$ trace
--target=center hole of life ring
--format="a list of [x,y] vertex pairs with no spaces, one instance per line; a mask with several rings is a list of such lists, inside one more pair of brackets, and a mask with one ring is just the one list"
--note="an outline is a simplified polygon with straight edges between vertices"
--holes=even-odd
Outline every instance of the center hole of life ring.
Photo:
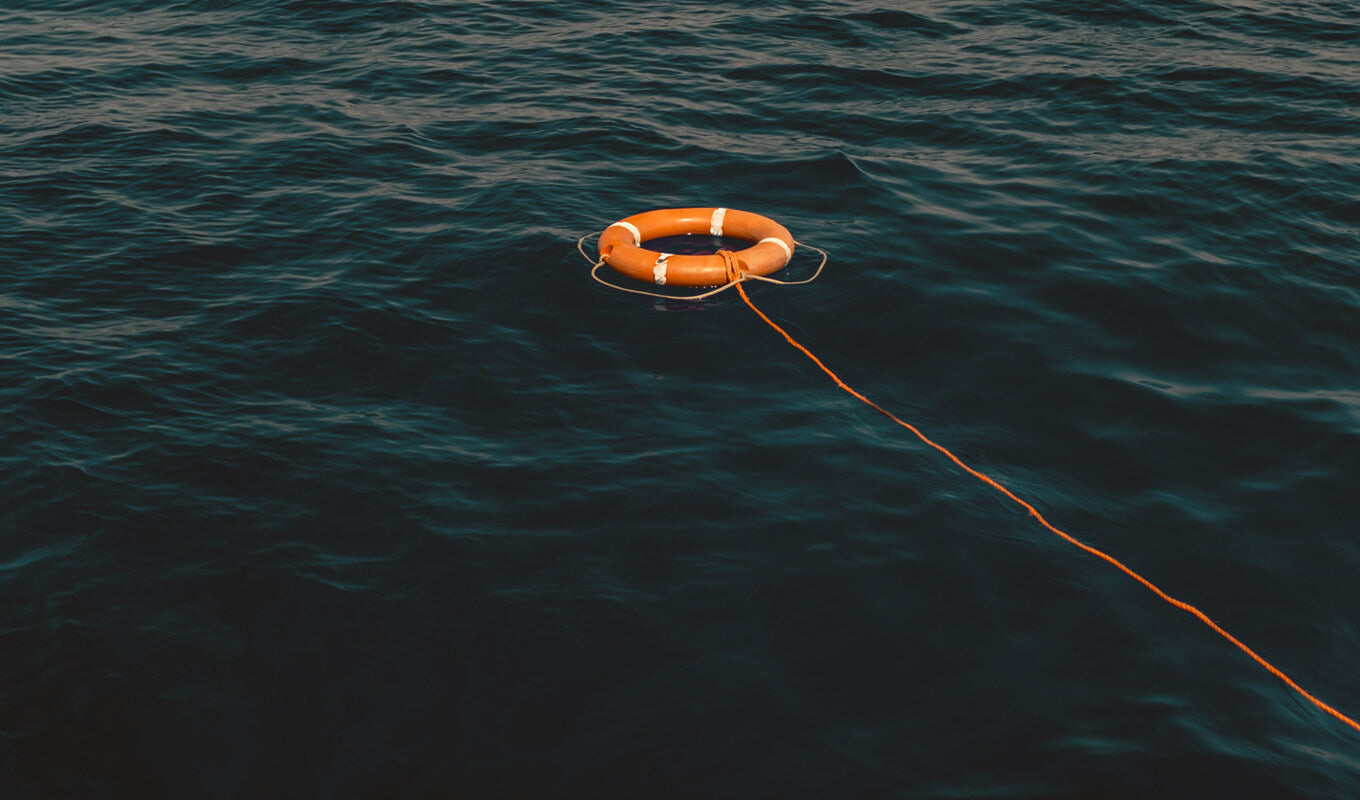
[[713,236],[706,234],[684,234],[651,239],[643,242],[641,246],[647,250],[675,255],[712,255],[721,250],[739,251],[750,247],[755,243],[743,239],[721,236]]

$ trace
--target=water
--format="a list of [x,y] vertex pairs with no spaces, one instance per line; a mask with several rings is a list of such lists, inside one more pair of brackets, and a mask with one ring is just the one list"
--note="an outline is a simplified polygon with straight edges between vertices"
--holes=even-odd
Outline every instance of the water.
[[[1325,701],[1358,714],[1360,354],[1360,25],[1351,2],[1148,1],[593,3],[575,2],[43,2],[17,0],[0,13],[0,620],[0,795],[17,798],[451,797],[1344,798],[1360,797],[1360,740],[1192,619],[1037,526],[1005,501],[835,387],[728,292],[696,306],[611,292],[589,280],[575,240],[650,207],[723,205],[763,213],[832,255],[826,274],[809,287],[752,287],[752,299],[858,388],[1034,503],[1060,527],[1122,558],[1232,631]],[[788,277],[806,276],[816,258],[801,250]]]

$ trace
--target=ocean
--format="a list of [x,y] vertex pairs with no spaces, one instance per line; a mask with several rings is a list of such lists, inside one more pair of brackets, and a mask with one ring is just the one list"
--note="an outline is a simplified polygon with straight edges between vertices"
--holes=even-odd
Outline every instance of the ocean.
[[[1360,15],[1350,0],[734,0],[730,2],[302,0],[8,0],[0,17],[0,798],[53,798],[1309,798],[1360,798],[1360,733],[1325,713],[1190,615],[1038,525],[1033,517],[834,384],[729,291],[697,302],[617,293],[589,279],[595,236],[615,221],[656,207],[732,207],[771,217],[829,258],[813,284],[744,284],[752,302],[852,386],[1023,498],[1061,529],[1122,561],[1214,621],[1343,715],[1360,709]],[[779,278],[810,278],[819,257],[800,247]]]

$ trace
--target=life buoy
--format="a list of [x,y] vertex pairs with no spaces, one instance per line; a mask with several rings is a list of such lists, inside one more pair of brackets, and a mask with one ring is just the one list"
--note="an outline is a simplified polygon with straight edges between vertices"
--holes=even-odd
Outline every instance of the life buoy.
[[[685,208],[653,210],[628,217],[609,226],[601,235],[597,244],[600,259],[618,272],[638,280],[662,285],[685,286],[716,286],[731,282],[729,259],[734,257],[741,271],[760,276],[769,275],[788,264],[794,252],[795,242],[788,230],[777,222],[758,214],[727,208]],[[677,255],[646,249],[642,243],[658,238],[687,234],[722,236],[753,242],[753,246],[727,255]]]

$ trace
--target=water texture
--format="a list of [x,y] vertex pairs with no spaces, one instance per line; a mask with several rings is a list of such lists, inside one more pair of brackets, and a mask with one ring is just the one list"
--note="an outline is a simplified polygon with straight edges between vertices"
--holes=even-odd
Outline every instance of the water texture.
[[[1351,1],[1155,0],[595,2],[11,1],[0,16],[0,796],[8,798],[1206,798],[1360,798],[1360,736],[1317,710],[1196,621],[1035,525],[1025,514],[835,387],[728,292],[697,305],[615,293],[589,280],[576,241],[631,213],[667,206],[729,206],[766,214],[832,255],[825,275],[807,287],[752,286],[752,299],[849,381],[1039,507],[1058,526],[1116,555],[1207,613],[1328,703],[1360,715],[1360,235],[1360,20]],[[817,260],[801,249],[786,276],[807,277]]]

